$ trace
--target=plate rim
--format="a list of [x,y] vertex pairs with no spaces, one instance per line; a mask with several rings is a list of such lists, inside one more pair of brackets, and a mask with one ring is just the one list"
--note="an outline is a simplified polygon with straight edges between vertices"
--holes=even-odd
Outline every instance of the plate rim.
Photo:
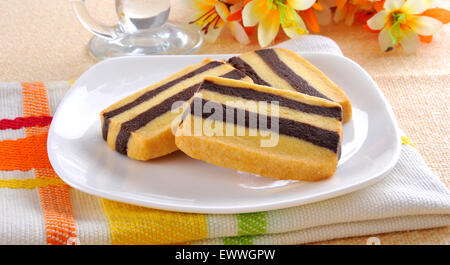
[[294,51],[301,55],[327,56],[338,57],[346,61],[359,69],[375,87],[375,91],[381,99],[393,126],[395,136],[394,143],[395,147],[393,157],[376,176],[369,179],[365,179],[343,188],[328,191],[320,193],[316,193],[305,198],[282,201],[279,200],[274,203],[253,204],[249,206],[221,207],[212,208],[208,206],[194,205],[179,205],[168,202],[164,203],[139,199],[141,196],[137,194],[132,198],[118,194],[112,194],[108,192],[97,189],[88,185],[82,185],[65,176],[64,171],[60,166],[56,159],[51,147],[51,143],[54,133],[54,122],[57,118],[59,114],[59,106],[64,104],[65,102],[88,74],[95,69],[109,63],[124,60],[140,60],[158,57],[165,58],[169,56],[173,58],[180,57],[226,57],[236,55],[234,54],[210,54],[188,55],[135,56],[117,57],[101,61],[92,66],[81,75],[74,83],[66,93],[60,102],[53,116],[53,119],[48,131],[47,152],[50,162],[54,170],[61,179],[70,186],[83,192],[99,197],[115,201],[151,208],[170,211],[205,214],[233,214],[275,210],[308,204],[341,196],[371,185],[379,181],[389,173],[397,163],[399,159],[401,151],[401,134],[397,119],[388,101],[377,84],[364,68],[352,60],[344,56],[325,52],[300,52]]

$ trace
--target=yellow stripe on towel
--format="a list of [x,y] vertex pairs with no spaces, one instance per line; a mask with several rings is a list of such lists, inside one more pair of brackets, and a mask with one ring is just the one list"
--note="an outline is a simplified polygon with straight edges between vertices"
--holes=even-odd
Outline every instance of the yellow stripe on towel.
[[30,179],[14,179],[0,180],[0,188],[22,189],[34,189],[39,187],[54,186],[66,186],[67,184],[60,179],[58,178],[34,178]]
[[110,226],[112,244],[167,244],[184,243],[189,241],[205,239],[208,233],[205,215],[164,211],[126,204],[103,199],[102,200],[103,209]]

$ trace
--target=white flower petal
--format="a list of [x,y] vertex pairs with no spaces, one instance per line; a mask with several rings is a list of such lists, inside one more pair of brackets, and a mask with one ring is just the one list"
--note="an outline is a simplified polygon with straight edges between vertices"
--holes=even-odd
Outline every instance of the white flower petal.
[[433,35],[442,25],[442,23],[438,20],[430,17],[424,16],[417,16],[411,21],[410,26],[413,31],[421,35],[426,36]]
[[210,1],[194,0],[179,0],[183,6],[196,10],[205,10],[214,7],[215,3],[214,1]]
[[249,27],[254,26],[260,22],[263,18],[265,14],[262,13],[260,9],[262,3],[262,1],[258,0],[254,0],[250,2],[244,7],[244,8],[242,12],[242,18],[243,24],[245,27]]
[[404,0],[386,0],[384,4],[384,7],[386,11],[390,11],[399,9],[403,6],[404,2]]
[[279,14],[278,11],[272,11],[262,20],[260,22],[258,26],[258,41],[261,47],[265,47],[269,45],[275,38],[279,30],[280,24]]
[[250,42],[250,40],[244,29],[239,22],[234,21],[229,23],[230,30],[238,42],[242,44],[249,44]]
[[218,2],[215,6],[216,12],[221,18],[222,20],[226,21],[226,20],[230,14],[230,11],[229,11],[227,6],[221,2]]
[[395,47],[393,47],[391,38],[389,36],[388,32],[388,28],[384,28],[379,34],[378,37],[379,43],[381,50],[386,52],[391,50]]
[[403,12],[410,14],[418,14],[422,13],[431,6],[431,5],[433,1],[431,0],[407,0],[405,4],[401,8]]
[[216,41],[216,40],[220,34],[224,27],[224,25],[221,25],[216,28],[212,27],[212,26],[208,29],[208,33],[203,35],[206,42],[212,43]]
[[[282,25],[283,30],[289,38],[295,38],[302,35],[307,34],[308,32],[305,25],[303,20],[300,18],[297,24],[298,25],[296,25],[289,27],[285,27]],[[297,30],[299,29],[296,28],[300,28],[299,30],[304,30],[304,34],[300,34]]]
[[403,48],[406,52],[411,53],[415,52],[419,47],[420,45],[420,41],[419,37],[416,33],[411,30],[402,31],[403,35],[400,41],[399,42]]
[[288,6],[292,7],[297,10],[305,10],[311,7],[316,1],[317,0],[287,0],[286,3]]
[[295,26],[287,27],[282,26],[283,30],[288,37],[292,39],[296,38],[297,37],[301,35],[295,30]]
[[382,10],[374,15],[374,16],[367,21],[367,25],[373,30],[381,30],[385,25],[387,21],[388,13],[386,10]]

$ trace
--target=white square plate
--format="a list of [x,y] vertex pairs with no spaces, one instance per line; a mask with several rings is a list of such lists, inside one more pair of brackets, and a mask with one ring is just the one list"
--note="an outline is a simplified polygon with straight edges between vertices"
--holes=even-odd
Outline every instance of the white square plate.
[[180,152],[147,162],[134,161],[108,148],[101,136],[99,113],[103,109],[118,100],[205,58],[220,59],[227,58],[231,55],[208,55],[136,57],[116,58],[100,62],[84,73],[75,83],[59,105],[50,128],[48,140],[48,152],[51,163],[58,175],[71,186],[87,193],[114,200],[161,209],[186,212],[207,213],[238,213],[269,210],[289,207],[331,198],[363,188],[377,181],[393,167],[399,158],[401,142],[396,120],[390,106],[373,80],[360,66],[345,57],[329,54],[300,54],[326,74],[346,92],[353,105],[353,120],[344,125],[344,137],[342,154],[336,174],[330,179],[318,182],[302,182],[270,179],[212,165],[192,159]]

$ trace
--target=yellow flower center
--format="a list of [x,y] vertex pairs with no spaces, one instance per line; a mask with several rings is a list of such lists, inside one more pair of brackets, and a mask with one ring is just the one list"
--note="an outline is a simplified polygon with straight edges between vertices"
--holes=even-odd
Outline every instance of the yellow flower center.
[[406,15],[401,12],[395,11],[391,13],[391,16],[389,22],[391,25],[388,31],[389,36],[392,42],[392,44],[394,47],[397,43],[399,39],[401,28],[402,30],[402,25],[406,24]]
[[215,6],[214,6],[208,10],[195,20],[189,22],[189,24],[191,24],[195,23],[201,26],[201,31],[205,34],[209,33],[208,32],[210,27],[213,27],[213,29],[217,29],[217,25],[218,23],[221,19],[217,12]]
[[284,27],[288,27],[297,26],[300,20],[301,19],[296,10],[292,7],[288,5],[286,5],[286,0],[268,0],[269,5],[268,6],[271,10],[275,10],[277,9],[279,10],[280,22]]

